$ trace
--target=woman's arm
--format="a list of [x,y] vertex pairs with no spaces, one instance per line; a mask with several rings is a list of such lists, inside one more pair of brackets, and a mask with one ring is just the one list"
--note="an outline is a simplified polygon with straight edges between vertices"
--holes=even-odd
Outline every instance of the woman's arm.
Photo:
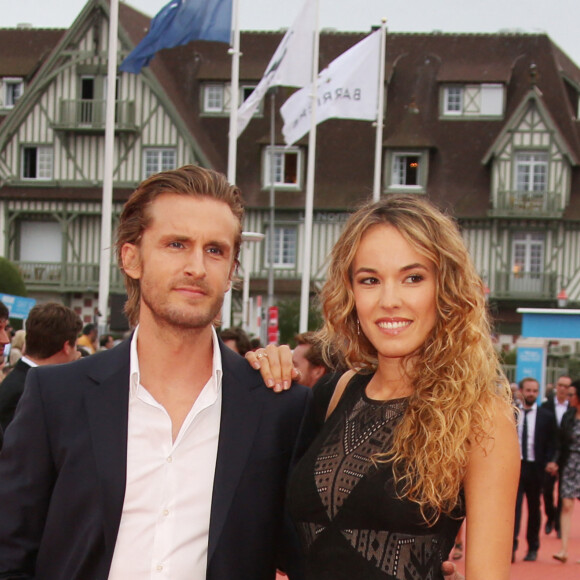
[[470,456],[469,463],[464,483],[466,502],[466,580],[509,580],[510,576],[513,541],[516,497],[521,463],[516,429],[512,415],[503,408],[499,408],[499,404],[493,415],[493,425],[492,438],[482,446],[474,443]]

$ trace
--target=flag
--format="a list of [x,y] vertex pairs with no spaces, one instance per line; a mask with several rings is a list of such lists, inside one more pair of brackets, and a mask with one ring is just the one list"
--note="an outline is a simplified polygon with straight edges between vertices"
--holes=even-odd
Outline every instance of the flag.
[[164,6],[151,22],[150,30],[145,37],[124,60],[120,67],[121,71],[137,74],[141,71],[142,67],[147,66],[153,57],[159,50],[183,45],[194,40],[216,41],[230,43],[232,15],[232,0],[172,0]]
[[291,28],[287,31],[270,61],[260,82],[248,98],[243,102],[238,111],[237,136],[239,137],[246,127],[270,87],[275,86],[303,87],[312,81],[312,57],[314,42],[316,15],[316,2],[312,0],[306,0]]
[[[366,120],[376,120],[378,111],[380,50],[381,30],[377,30],[342,54],[318,75],[317,86],[316,125],[330,118]],[[292,95],[281,108],[281,114],[284,120],[283,133],[286,144],[290,146],[311,130],[312,85],[310,84]]]

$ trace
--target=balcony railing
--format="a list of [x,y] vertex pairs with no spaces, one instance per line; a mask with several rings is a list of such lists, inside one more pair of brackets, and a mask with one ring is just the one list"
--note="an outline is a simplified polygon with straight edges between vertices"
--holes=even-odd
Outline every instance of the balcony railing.
[[[99,265],[95,263],[78,263],[34,262],[16,261],[15,263],[19,268],[28,290],[39,290],[43,291],[52,290],[63,292],[76,292],[97,291],[99,286]],[[116,265],[111,265],[111,271],[110,286],[112,291],[119,292],[124,291],[122,275]]]
[[516,273],[512,272],[498,271],[496,274],[494,287],[492,291],[492,296],[496,298],[509,299],[527,299],[544,300],[555,299],[557,292],[556,285],[557,275],[552,273],[540,273],[522,272]]
[[537,191],[539,192],[527,192],[511,190],[505,191],[506,190],[497,192],[497,202],[494,207],[489,211],[489,215],[493,217],[530,217],[547,218],[547,217],[558,218],[562,216],[563,209],[561,198],[561,193],[557,192]]
[[[106,100],[80,100],[60,100],[59,120],[54,124],[54,128],[58,130],[103,132],[105,130],[106,114]],[[137,131],[135,119],[135,104],[131,101],[115,101],[115,129],[118,131]]]
[[[46,291],[51,289],[62,292],[84,292],[90,290],[97,290],[99,285],[99,263],[72,263],[13,261],[19,268],[28,289]],[[117,266],[113,264],[111,268],[110,285],[113,292],[124,292],[123,277]],[[300,280],[300,274],[295,267],[281,269],[274,268],[275,280]],[[250,276],[251,279],[268,279],[268,268],[259,268],[253,270]]]

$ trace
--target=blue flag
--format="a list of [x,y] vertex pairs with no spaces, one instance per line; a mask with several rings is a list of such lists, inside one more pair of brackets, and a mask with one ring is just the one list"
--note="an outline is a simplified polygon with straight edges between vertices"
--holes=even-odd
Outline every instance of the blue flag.
[[149,32],[145,37],[126,58],[120,66],[121,71],[137,74],[141,71],[142,67],[147,66],[155,54],[162,49],[183,45],[194,40],[216,41],[230,43],[232,12],[232,0],[171,0],[152,20]]

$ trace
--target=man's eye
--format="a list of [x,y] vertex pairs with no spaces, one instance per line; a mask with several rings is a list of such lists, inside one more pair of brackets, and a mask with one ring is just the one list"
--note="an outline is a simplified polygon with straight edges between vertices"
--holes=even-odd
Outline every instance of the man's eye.
[[169,247],[176,248],[183,248],[184,246],[182,242],[174,241],[169,243]]

